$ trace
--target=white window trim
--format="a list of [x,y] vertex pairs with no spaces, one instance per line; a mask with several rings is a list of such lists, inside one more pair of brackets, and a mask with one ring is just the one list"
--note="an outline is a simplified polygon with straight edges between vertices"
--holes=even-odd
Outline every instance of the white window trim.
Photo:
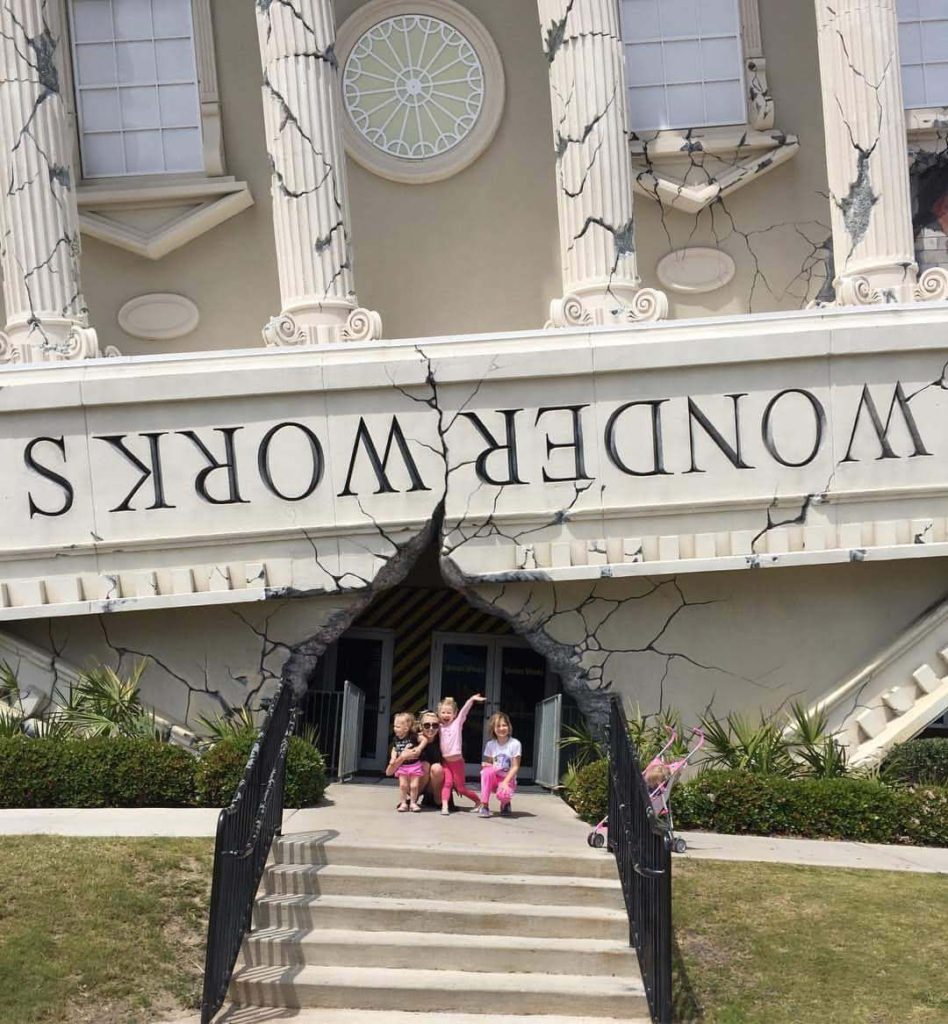
[[[747,118],[746,122],[732,126],[629,132],[630,148],[636,173],[634,183],[637,191],[659,201],[665,206],[687,213],[698,213],[715,200],[741,188],[793,157],[799,148],[798,138],[775,129],[775,106],[767,81],[766,60],[763,49],[758,0],[739,0]],[[690,149],[716,156],[734,155],[732,166],[715,180],[703,182],[700,186],[686,184],[674,175],[674,167]]]
[[[54,0],[52,12],[61,41],[63,92],[73,142],[72,165],[76,172],[80,228],[84,234],[148,259],[159,259],[254,204],[248,185],[226,175],[221,123],[222,118],[210,0],[191,0],[196,65],[198,78],[204,170],[199,172],[83,179],[74,80],[68,33],[69,17],[66,0]],[[153,230],[144,231],[122,220],[124,210],[133,213],[145,208],[179,207],[193,202],[192,210]]]

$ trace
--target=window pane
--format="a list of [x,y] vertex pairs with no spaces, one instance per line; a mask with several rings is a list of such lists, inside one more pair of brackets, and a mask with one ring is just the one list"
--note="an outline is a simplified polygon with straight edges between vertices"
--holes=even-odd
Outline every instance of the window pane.
[[899,38],[900,56],[903,65],[921,63],[921,26],[917,23],[902,23],[899,28]]
[[702,85],[674,85],[667,88],[668,117],[671,127],[685,128],[706,123]]
[[106,44],[83,44],[77,47],[77,62],[79,82],[83,86],[93,85],[112,84],[116,82],[115,60],[114,47],[110,42]]
[[162,134],[163,138],[166,169],[170,171],[184,172],[189,171],[198,171],[203,169],[203,157],[200,130],[195,128],[165,130]]
[[154,13],[155,23],[155,32],[157,37],[176,36],[191,36],[191,15],[190,0],[157,0]]
[[122,121],[122,127],[128,129],[157,128],[159,124],[156,89],[152,86],[126,88],[121,91]]
[[705,81],[725,80],[739,78],[742,72],[740,50],[736,38],[717,38],[719,39],[704,40],[701,44],[703,75]]
[[900,18],[912,18],[918,16],[918,0],[898,0],[897,5],[897,13]]
[[667,118],[665,108],[665,88],[659,87],[632,88],[629,93],[630,123],[634,130],[652,130],[667,127]]
[[116,44],[116,53],[118,68],[118,81],[122,84],[128,84],[147,83],[153,86],[156,81],[156,70],[154,44],[149,42],[121,42]]
[[663,0],[660,7],[662,33],[664,38],[694,37],[697,29],[698,19],[697,0]]
[[74,33],[77,42],[110,40],[112,36],[112,30],[111,9],[109,0],[74,0],[73,10],[74,24]]
[[[948,20],[925,22],[921,32],[922,54],[924,62],[935,61],[943,61],[948,59]],[[903,53],[902,58],[907,64],[912,62]]]
[[[147,39],[152,37],[153,31],[151,11],[151,0],[112,0],[116,39]],[[158,6],[166,0],[159,0]]]
[[706,84],[704,96],[707,114],[707,124],[712,125],[716,124],[721,125],[739,123],[745,119],[746,113],[742,83],[738,81],[730,82],[714,82]]
[[701,0],[699,5],[700,17],[699,25],[702,36],[713,34],[740,35],[740,21],[738,8],[736,0]]
[[701,47],[699,43],[694,41],[667,42],[664,47],[665,61],[665,82],[670,83],[700,82],[702,78],[701,69]]
[[664,82],[663,49],[661,43],[653,44],[637,44],[627,48],[628,85],[632,86],[641,85],[660,85]]
[[84,126],[87,131],[98,131],[112,129],[119,123],[120,113],[118,90],[112,89],[94,89],[81,92],[81,112]]
[[927,105],[943,105],[948,103],[948,64],[941,63],[925,65],[925,77]]
[[945,16],[945,0],[918,0],[918,12],[920,17],[925,18],[940,18]]
[[190,40],[160,40],[155,44],[157,53],[158,69],[158,74],[161,81],[194,81],[196,77],[193,46]]
[[907,108],[926,106],[924,74],[921,65],[902,68],[903,90],[903,101]]
[[141,131],[125,133],[124,137],[127,171],[131,174],[156,173],[164,170],[161,136],[160,131]]
[[196,126],[199,122],[199,118],[194,87],[186,85],[161,86],[158,91],[162,127]]
[[83,156],[85,172],[89,175],[120,175],[125,173],[123,154],[122,134],[117,133],[87,135],[83,140]]
[[624,39],[628,41],[647,40],[655,40],[661,38],[660,22],[659,17],[658,0],[623,0],[621,12],[622,34]]

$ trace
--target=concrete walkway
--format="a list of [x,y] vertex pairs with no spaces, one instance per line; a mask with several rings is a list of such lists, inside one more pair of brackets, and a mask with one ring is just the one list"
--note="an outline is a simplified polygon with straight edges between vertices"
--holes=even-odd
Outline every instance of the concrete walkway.
[[[562,850],[564,844],[575,844],[578,851],[591,853],[584,842],[588,829],[562,800],[537,790],[518,793],[513,818],[483,820],[464,810],[444,818],[436,810],[417,815],[395,814],[395,788],[385,784],[336,784],[327,791],[327,800],[319,807],[285,812],[284,834],[330,831],[358,838],[376,846],[421,841],[427,847],[501,846],[507,850]],[[683,833],[690,847],[684,859],[780,863],[814,866],[948,874],[948,849],[879,845],[847,842],[693,833]],[[215,809],[177,808],[147,808],[143,809],[76,809],[0,810],[0,835],[44,834],[77,836],[174,837],[214,837],[219,812]]]

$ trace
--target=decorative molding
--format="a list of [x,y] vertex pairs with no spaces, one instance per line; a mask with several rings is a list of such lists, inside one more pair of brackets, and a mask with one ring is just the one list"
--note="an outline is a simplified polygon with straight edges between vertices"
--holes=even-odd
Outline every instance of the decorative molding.
[[[252,206],[254,201],[247,184],[231,178],[174,178],[161,176],[141,180],[131,179],[108,185],[81,185],[77,191],[80,230],[84,234],[147,259],[158,260],[190,242]],[[167,220],[147,228],[139,226],[135,215],[145,211],[167,210]]]
[[182,337],[194,331],[198,325],[200,317],[199,309],[194,302],[184,296],[170,293],[153,293],[138,296],[126,302],[119,310],[117,319],[122,330],[133,337],[149,340],[169,340]]
[[638,288],[628,304],[617,305],[611,309],[598,305],[587,305],[581,296],[571,294],[552,301],[549,320],[545,326],[550,329],[589,326],[613,326],[629,323],[660,321],[667,318],[669,308],[667,296],[663,292],[649,288]]
[[670,252],[660,259],[656,268],[657,277],[664,287],[681,294],[702,294],[712,292],[726,286],[734,277],[736,270],[733,258],[723,250],[706,247],[691,247]]
[[[359,164],[380,177],[406,184],[424,184],[445,179],[459,173],[479,158],[492,142],[501,121],[505,100],[505,74],[499,50],[484,25],[468,10],[452,0],[371,0],[351,15],[338,29],[336,47],[342,78],[343,137],[347,153]],[[418,158],[409,158],[391,153],[373,143],[354,123],[349,102],[354,87],[345,80],[352,50],[374,26],[394,18],[408,16],[430,17],[448,25],[470,44],[479,62],[483,94],[473,123],[463,137],[444,152]],[[413,87],[421,89],[421,83],[416,81]]]
[[349,311],[344,323],[300,324],[292,314],[287,312],[272,318],[263,329],[264,342],[269,347],[290,347],[346,341],[366,341],[379,340],[382,336],[382,318],[376,311],[358,307]]
[[225,174],[225,165],[221,124],[221,112],[210,0],[192,0],[192,14],[196,63],[200,93],[202,132],[205,174],[209,176],[219,176]]

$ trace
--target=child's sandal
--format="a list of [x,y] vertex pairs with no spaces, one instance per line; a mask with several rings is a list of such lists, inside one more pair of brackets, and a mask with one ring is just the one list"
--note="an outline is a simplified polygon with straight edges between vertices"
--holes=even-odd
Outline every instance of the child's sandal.
[[412,802],[409,806],[409,810],[413,813],[420,813],[421,809],[420,805],[416,802]]
[[397,812],[401,813],[409,811],[409,805],[407,801],[401,801],[396,807]]

